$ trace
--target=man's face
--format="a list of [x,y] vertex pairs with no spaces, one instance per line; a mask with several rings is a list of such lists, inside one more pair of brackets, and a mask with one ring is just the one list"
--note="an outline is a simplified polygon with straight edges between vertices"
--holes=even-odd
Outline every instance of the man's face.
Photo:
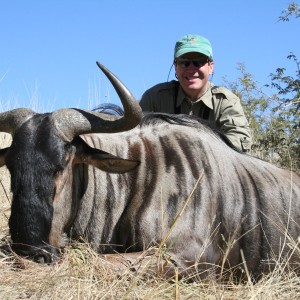
[[182,88],[185,92],[191,99],[191,100],[195,100],[202,96],[206,90],[209,77],[212,73],[214,64],[213,62],[208,62],[208,57],[199,53],[193,52],[182,55],[175,60],[175,68],[177,76]]

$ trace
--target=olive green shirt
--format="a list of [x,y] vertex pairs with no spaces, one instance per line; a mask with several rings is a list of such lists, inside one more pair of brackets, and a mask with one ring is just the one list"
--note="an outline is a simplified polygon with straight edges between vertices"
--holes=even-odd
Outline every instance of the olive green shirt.
[[158,84],[146,91],[141,98],[140,105],[143,111],[151,112],[178,113],[193,115],[205,118],[224,133],[234,146],[241,150],[246,152],[250,151],[251,145],[251,135],[249,125],[244,113],[240,100],[237,96],[224,87],[214,86],[211,82],[207,91],[196,101],[191,101],[185,94],[181,87],[176,88],[176,80]]

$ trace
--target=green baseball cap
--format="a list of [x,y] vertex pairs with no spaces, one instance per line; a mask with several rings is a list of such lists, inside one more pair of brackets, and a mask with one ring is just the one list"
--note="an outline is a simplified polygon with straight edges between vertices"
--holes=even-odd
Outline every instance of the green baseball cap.
[[209,40],[204,37],[194,34],[189,34],[184,36],[176,42],[174,52],[174,58],[177,58],[182,55],[191,52],[197,52],[203,54],[207,56],[211,59],[213,59],[213,54],[211,45],[209,41]]

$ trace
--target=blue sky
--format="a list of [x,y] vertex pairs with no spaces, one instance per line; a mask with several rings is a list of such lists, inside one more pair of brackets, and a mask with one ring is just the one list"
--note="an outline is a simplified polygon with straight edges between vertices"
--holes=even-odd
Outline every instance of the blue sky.
[[[291,18],[290,22],[278,22],[278,17],[291,1],[279,0],[234,0],[184,1],[158,0],[138,1],[64,0],[25,0],[0,0],[0,92],[1,110],[19,107],[29,107],[42,112],[65,107],[75,107],[89,109],[100,103],[107,102],[120,103],[112,87],[95,64],[96,60],[101,62],[121,79],[138,100],[146,89],[159,82],[166,81],[172,64],[174,43],[182,36],[188,33],[195,33],[205,36],[211,41],[214,52],[215,68],[213,83],[220,85],[224,76],[233,81],[238,77],[237,64],[244,63],[247,71],[251,73],[261,85],[270,82],[269,74],[275,71],[277,67],[286,67],[294,73],[295,66],[285,58],[292,50],[299,58],[300,54],[299,31],[300,19]],[[175,77],[173,68],[169,80]]]

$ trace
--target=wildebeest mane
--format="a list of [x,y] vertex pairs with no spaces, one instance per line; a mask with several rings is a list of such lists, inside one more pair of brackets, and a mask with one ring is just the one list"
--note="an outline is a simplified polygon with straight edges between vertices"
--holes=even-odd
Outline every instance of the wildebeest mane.
[[105,104],[101,104],[93,109],[93,111],[97,111],[103,113],[105,113],[111,115],[123,116],[124,114],[124,109],[119,106],[115,104],[109,103],[103,103]]
[[234,146],[232,143],[222,131],[206,120],[200,118],[196,116],[183,114],[179,114],[157,113],[145,113],[143,118],[140,124],[141,127],[144,126],[162,123],[162,122],[166,122],[170,124],[173,124],[185,126],[197,128],[202,131],[208,131],[212,134],[218,137],[223,141],[230,147],[235,150],[239,152],[244,153]]
[[[209,131],[213,134],[217,136],[223,141],[230,147],[235,150],[239,152],[244,153],[234,146],[224,133],[212,124],[207,121],[196,116],[183,114],[172,114],[156,112],[148,112],[150,113],[145,113],[140,124],[140,127],[158,124],[165,122],[172,124],[180,125],[185,126],[197,128],[201,130]],[[123,116],[124,112],[122,108],[115,104],[109,103],[105,103],[100,105],[92,110],[113,115]]]

